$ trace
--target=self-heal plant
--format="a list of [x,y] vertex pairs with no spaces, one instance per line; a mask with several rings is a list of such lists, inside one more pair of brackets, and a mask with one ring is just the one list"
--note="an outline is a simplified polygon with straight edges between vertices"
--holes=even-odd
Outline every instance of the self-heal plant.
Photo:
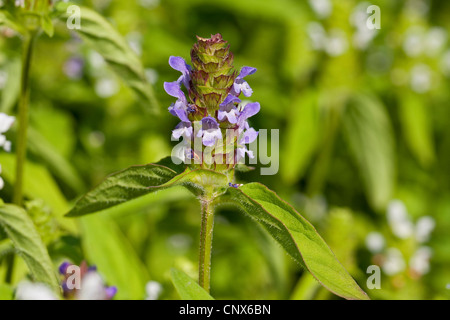
[[244,78],[255,73],[256,68],[244,67],[237,71],[233,65],[233,55],[228,44],[219,33],[208,38],[198,38],[191,51],[191,66],[182,57],[169,57],[169,65],[182,74],[175,82],[167,82],[163,85],[167,93],[177,99],[169,108],[169,113],[181,120],[172,132],[172,138],[176,140],[183,139],[181,147],[176,153],[181,159],[169,157],[157,163],[131,167],[112,175],[78,201],[68,215],[74,217],[94,213],[156,191],[176,186],[183,186],[192,192],[200,202],[201,212],[199,263],[199,284],[204,290],[197,287],[190,278],[176,270],[172,270],[172,280],[181,297],[188,299],[209,299],[212,241],[215,211],[218,206],[225,205],[235,206],[259,223],[286,251],[292,258],[313,275],[316,280],[330,291],[347,299],[369,299],[338,261],[330,249],[311,224],[275,193],[260,183],[238,184],[234,181],[234,168],[246,155],[253,156],[246,146],[257,138],[258,132],[249,126],[248,119],[261,110],[258,102],[243,104],[239,96],[251,97],[253,90]]
[[[250,97],[253,92],[251,88],[244,78],[256,72],[256,68],[244,67],[238,73],[234,68],[233,63],[234,57],[227,42],[223,40],[221,34],[217,34],[208,39],[198,37],[198,42],[192,47],[191,54],[192,66],[188,65],[182,57],[169,57],[169,64],[172,68],[182,73],[178,80],[164,83],[164,87],[167,93],[178,99],[169,108],[169,112],[181,121],[173,132],[172,137],[175,141],[183,137],[182,148],[177,153],[185,163],[195,162],[194,168],[206,168],[225,173],[230,172],[241,159],[247,154],[252,158],[254,157],[245,145],[254,142],[259,133],[249,126],[247,119],[259,112],[260,104],[256,102],[243,105],[239,97],[241,93],[246,97]],[[205,160],[205,147],[214,147],[214,151],[207,149],[211,154],[211,161]],[[195,144],[195,138],[201,139],[201,143]],[[183,91],[183,87],[187,93],[187,98]]]

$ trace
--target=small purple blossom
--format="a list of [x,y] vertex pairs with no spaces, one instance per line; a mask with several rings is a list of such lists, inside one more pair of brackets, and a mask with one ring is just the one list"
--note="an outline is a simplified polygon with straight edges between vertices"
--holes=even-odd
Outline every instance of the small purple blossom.
[[60,265],[58,270],[61,275],[66,275],[67,271],[67,268],[72,265],[72,264],[66,261],[64,262]]
[[229,186],[233,188],[238,188],[244,185],[242,184],[237,184],[229,183]]
[[245,105],[242,111],[239,115],[237,123],[239,128],[239,132],[241,132],[245,129],[249,129],[249,125],[248,124],[247,119],[257,114],[260,110],[260,105],[257,101],[253,103],[249,103]]
[[180,122],[175,128],[172,132],[172,138],[176,140],[179,140],[182,136],[186,138],[186,139],[190,139],[193,135],[193,128],[190,122]]
[[109,286],[111,287],[106,287],[105,289],[106,299],[109,300],[113,298],[116,294],[118,290],[116,286]]
[[178,117],[181,121],[185,122],[189,122],[190,121],[188,118],[187,112],[188,112],[186,104],[184,104],[181,100],[177,100],[175,103],[171,104],[171,105],[168,109],[170,113],[174,116]]
[[239,144],[244,145],[242,144],[247,144],[251,143],[255,141],[259,133],[253,128],[250,128],[244,132],[239,142]]
[[182,74],[178,80],[176,81],[179,83],[183,83],[187,90],[188,89],[189,89],[190,76],[191,66],[188,65],[183,58],[174,56],[169,57],[169,65],[174,69],[181,72]]
[[201,128],[198,132],[197,137],[202,137],[202,141],[205,146],[214,146],[216,142],[216,140],[221,140],[222,138],[222,134],[219,125],[215,119],[211,117],[206,117],[201,120],[202,126],[202,130]]
[[82,58],[78,57],[72,57],[64,63],[63,70],[66,75],[70,78],[75,80],[80,79],[83,75],[84,61]]
[[220,121],[224,121],[225,119],[229,122],[233,124],[237,123],[237,116],[239,115],[239,111],[238,110],[234,104],[237,103],[241,103],[241,100],[235,96],[230,94],[227,97],[221,105],[220,103],[220,108],[218,112],[218,118]]
[[237,77],[234,83],[233,88],[234,93],[237,97],[241,92],[245,95],[243,96],[249,97],[252,95],[253,91],[247,82],[243,78],[249,75],[254,74],[257,70],[256,68],[248,67],[243,67],[240,73]]
[[245,157],[245,154],[248,154],[249,158],[254,158],[253,152],[248,150],[245,146],[244,147],[240,147],[236,149],[236,162],[238,162]]
[[167,93],[172,96],[178,98],[178,100],[179,100],[186,105],[187,105],[187,101],[184,92],[181,90],[180,85],[177,81],[173,81],[175,82],[164,82],[164,88]]

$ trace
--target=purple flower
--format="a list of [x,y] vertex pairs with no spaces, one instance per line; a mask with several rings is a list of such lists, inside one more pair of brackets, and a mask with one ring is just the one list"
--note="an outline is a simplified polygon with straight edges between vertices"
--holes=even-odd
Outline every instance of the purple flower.
[[109,286],[111,287],[106,287],[105,289],[106,299],[109,300],[113,298],[117,292],[118,291],[117,287],[113,286]]
[[66,61],[63,67],[64,72],[69,78],[74,79],[79,79],[83,76],[84,60],[81,58],[77,57],[73,57]]
[[252,95],[253,91],[249,85],[243,78],[247,76],[255,73],[257,69],[256,68],[248,67],[243,67],[240,72],[235,81],[233,87],[233,92],[237,97],[241,92],[245,95],[243,96],[249,97]]
[[242,145],[251,143],[255,141],[258,135],[258,133],[255,129],[251,128],[250,128],[244,132],[240,140],[239,139],[239,144],[241,144]]
[[72,265],[72,264],[66,261],[67,262],[63,262],[59,267],[59,273],[62,275],[66,275],[67,269],[68,267]]
[[237,123],[239,128],[239,132],[241,132],[245,129],[249,128],[248,122],[246,120],[259,112],[260,108],[260,104],[257,102],[253,102],[255,103],[249,103],[247,104],[239,115]]
[[234,104],[237,103],[241,103],[240,99],[233,95],[229,94],[222,104],[220,104],[220,108],[218,112],[218,119],[223,122],[225,118],[231,123],[233,124],[237,123],[237,117],[239,113],[238,109],[236,108]]
[[218,140],[222,139],[222,135],[221,130],[219,127],[219,125],[215,119],[211,117],[206,117],[201,120],[202,126],[202,130],[201,128],[198,132],[197,137],[203,137],[202,141],[205,146],[214,146],[216,142],[216,140]]
[[173,81],[175,82],[164,82],[164,88],[167,93],[172,96],[177,98],[183,102],[185,104],[187,104],[187,101],[184,92],[181,90],[180,85],[177,81]]
[[181,72],[182,74],[178,80],[176,81],[179,83],[183,83],[185,87],[189,90],[190,74],[191,68],[192,67],[187,64],[183,58],[174,56],[169,57],[169,65],[174,69]]
[[248,154],[249,158],[254,158],[253,152],[246,149],[248,148],[245,147],[240,147],[236,149],[236,162],[238,162],[243,158],[244,158],[246,153]]
[[178,139],[183,136],[184,137],[187,139],[189,139],[192,137],[193,133],[193,128],[190,122],[180,122],[175,128],[172,132],[172,138],[176,140],[180,140]]
[[187,114],[188,108],[181,100],[177,100],[176,102],[171,104],[171,105],[168,109],[170,113],[174,116],[177,116],[181,121],[186,122],[190,122],[190,121]]

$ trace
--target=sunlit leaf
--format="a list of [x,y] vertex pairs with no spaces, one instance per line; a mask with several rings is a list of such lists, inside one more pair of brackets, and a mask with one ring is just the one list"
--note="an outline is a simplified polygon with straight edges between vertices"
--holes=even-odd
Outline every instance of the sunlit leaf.
[[225,175],[209,170],[193,170],[187,169],[182,172],[183,166],[174,166],[169,157],[156,164],[149,164],[141,166],[134,166],[109,176],[95,188],[82,197],[75,205],[73,209],[66,215],[70,217],[80,216],[100,211],[129,201],[147,194],[175,186],[184,186],[197,195],[201,195],[207,193],[211,195],[218,194],[225,191],[228,185],[228,179]]
[[359,94],[352,99],[348,106],[343,117],[343,130],[349,145],[349,149],[356,163],[359,170],[359,174],[362,179],[369,202],[374,209],[381,210],[385,208],[392,195],[395,178],[395,156],[393,130],[386,110],[384,106],[376,97]]
[[425,103],[420,96],[406,93],[400,97],[399,114],[404,136],[408,145],[412,152],[418,159],[422,165],[429,166],[435,159],[433,140],[433,134],[431,122],[429,115],[430,106]]
[[298,99],[293,101],[292,106],[289,111],[288,123],[285,143],[283,147],[283,155],[281,159],[282,163],[281,168],[282,179],[288,183],[293,183],[302,177],[311,158],[318,145],[320,131],[319,112],[318,97],[316,92],[308,92],[301,95]]
[[172,281],[176,289],[180,296],[184,300],[215,300],[201,287],[200,287],[196,281],[192,279],[183,272],[176,269],[171,269],[171,275]]
[[289,205],[278,197],[275,193],[259,183],[251,183],[237,189],[229,188],[227,193],[220,201],[236,205],[263,226],[275,240],[279,242],[289,255],[310,272],[320,284],[335,294],[347,299],[369,299],[366,295],[336,258],[333,253],[311,224]]
[[21,208],[14,205],[7,204],[0,207],[0,224],[13,243],[16,251],[23,259],[27,265],[33,278],[33,280],[47,284],[56,289],[59,285],[53,265],[48,254],[47,250],[32,221],[26,212]]

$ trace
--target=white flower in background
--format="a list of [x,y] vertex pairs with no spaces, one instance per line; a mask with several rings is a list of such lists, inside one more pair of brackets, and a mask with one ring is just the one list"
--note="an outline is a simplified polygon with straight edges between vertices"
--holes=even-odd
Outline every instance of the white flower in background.
[[350,22],[356,29],[356,30],[353,36],[353,44],[355,48],[362,50],[366,49],[372,41],[379,31],[376,29],[369,29],[367,26],[367,18],[368,20],[367,12],[367,8],[371,5],[367,2],[362,2],[356,6],[352,13],[350,17]]
[[348,47],[348,43],[345,32],[339,29],[331,29],[326,43],[325,50],[329,56],[335,57],[339,56],[343,54],[347,51]]
[[446,45],[448,36],[447,32],[444,28],[440,27],[432,27],[428,32],[428,33],[425,39],[424,39],[426,51],[425,49],[426,56],[427,55],[431,57],[434,57],[441,53]]
[[394,235],[401,239],[405,239],[409,237],[413,234],[414,230],[414,226],[409,216],[406,208],[403,202],[399,200],[394,200],[389,203],[387,213],[387,217],[388,223]]
[[7,82],[8,77],[8,73],[4,71],[0,70],[0,90],[4,88]]
[[418,93],[425,93],[429,91],[432,87],[432,75],[433,77],[432,71],[427,65],[423,64],[419,64],[419,65],[414,66],[411,72],[410,84],[412,90]]
[[328,34],[320,23],[316,22],[312,22],[308,24],[307,31],[308,35],[312,43],[313,50],[324,51],[330,56],[334,57],[339,56],[343,54],[347,51],[348,47],[348,43],[345,32],[339,29],[334,29],[330,30]]
[[113,78],[109,78],[105,77],[97,80],[95,86],[95,90],[97,95],[102,98],[108,98],[116,94],[119,90],[119,85],[117,81]]
[[146,285],[145,290],[146,288],[146,300],[157,300],[159,297],[162,291],[162,286],[159,282],[153,281],[149,281]]
[[146,68],[145,71],[145,76],[148,82],[154,85],[157,81],[159,77],[157,70],[150,68]]
[[310,37],[312,44],[314,50],[323,50],[325,47],[327,40],[327,35],[325,30],[321,24],[317,22],[310,22],[307,27],[308,36]]
[[[2,178],[1,177],[0,175],[0,191],[1,190],[2,190],[4,186],[4,182]],[[1,163],[0,166],[0,174],[1,174],[2,170]]]
[[92,51],[89,52],[88,57],[88,61],[92,68],[96,69],[100,69],[106,66],[106,63],[103,57],[97,52],[92,50]]
[[385,245],[385,240],[383,236],[383,235],[378,232],[370,232],[367,236],[365,241],[367,249],[373,253],[377,253],[381,252],[384,249]]
[[86,273],[82,279],[80,289],[76,291],[76,300],[105,300],[109,299],[107,293],[105,289],[105,285],[100,275],[96,272],[90,272]]
[[426,31],[424,27],[418,26],[414,26],[409,28],[406,32],[405,37],[403,43],[403,49],[406,54],[410,57],[416,57],[422,54],[425,49],[424,44],[424,40],[426,36]]
[[436,224],[434,219],[432,217],[428,216],[423,216],[418,220],[416,224],[415,237],[418,242],[421,243],[427,242],[430,238],[431,234],[434,229]]
[[11,148],[11,142],[7,140],[6,141],[6,137],[3,134],[7,132],[15,121],[15,117],[6,115],[5,113],[0,113],[0,148],[3,148],[6,152],[10,152]]
[[15,0],[15,5],[16,7],[20,7],[24,8],[25,6],[25,0]]
[[[15,117],[6,115],[5,113],[0,113],[0,148],[3,148],[6,152],[10,152],[11,148],[11,142],[7,140],[6,141],[6,136],[2,134],[7,132],[15,121]],[[0,191],[4,186],[4,182],[2,178],[0,176]],[[0,163],[0,174],[2,170]]]
[[143,55],[142,54],[142,34],[138,32],[130,32],[130,33],[126,35],[126,39],[131,49],[139,56]]
[[55,294],[49,287],[44,284],[40,283],[34,283],[26,281],[19,284],[17,288],[16,295],[16,300],[59,300]]
[[430,247],[423,246],[419,248],[418,249],[410,259],[409,264],[410,268],[418,274],[423,275],[428,273],[430,269],[430,259],[432,255],[432,251]]
[[152,9],[157,7],[160,4],[160,0],[140,0],[139,2],[141,6],[142,6],[148,9]]
[[309,4],[312,9],[319,18],[322,19],[329,17],[331,14],[333,9],[331,0],[308,0]]
[[383,263],[382,268],[385,273],[390,276],[397,274],[405,270],[406,266],[406,264],[402,254],[397,248],[388,248],[386,254],[385,260]]
[[450,290],[450,284],[449,282],[446,286],[446,289]]

